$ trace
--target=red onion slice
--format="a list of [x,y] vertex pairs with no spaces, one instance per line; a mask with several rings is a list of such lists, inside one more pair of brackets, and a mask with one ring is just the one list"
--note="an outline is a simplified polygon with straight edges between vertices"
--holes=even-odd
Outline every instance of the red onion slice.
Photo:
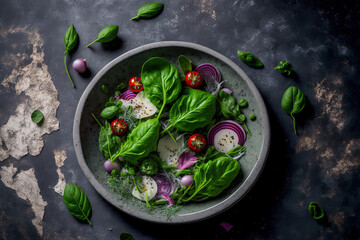
[[121,96],[121,99],[125,100],[129,100],[135,98],[136,96],[137,95],[130,90],[126,90],[128,91],[124,91]]
[[206,84],[206,87],[205,87],[208,92],[214,95],[217,95],[218,91],[219,92],[221,84],[222,84],[221,79],[221,75],[218,69],[214,66],[210,64],[207,63],[203,64],[202,64],[196,67],[194,71],[199,72]]
[[208,134],[207,139],[209,145],[214,145],[214,142],[215,136],[218,132],[222,130],[227,129],[234,131],[237,135],[239,140],[238,139],[238,144],[242,146],[243,146],[244,143],[246,139],[246,135],[244,130],[240,125],[240,124],[234,121],[230,120],[226,120],[220,122],[215,125],[210,129]]

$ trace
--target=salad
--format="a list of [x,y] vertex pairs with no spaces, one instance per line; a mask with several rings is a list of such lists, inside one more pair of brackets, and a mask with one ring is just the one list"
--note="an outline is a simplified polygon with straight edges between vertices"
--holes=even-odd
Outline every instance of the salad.
[[[99,140],[99,148],[105,159],[104,167],[109,173],[109,184],[118,188],[121,193],[143,202],[151,209],[156,206],[179,206],[216,197],[229,187],[235,178],[241,178],[239,158],[247,151],[244,145],[247,135],[251,135],[246,125],[246,118],[240,109],[247,106],[247,102],[244,98],[238,101],[233,97],[230,89],[222,88],[221,74],[215,66],[206,63],[198,66],[194,69],[190,60],[182,55],[177,59],[183,75],[182,77],[177,68],[164,58],[156,57],[151,58],[144,63],[141,70],[141,75],[132,77],[129,81],[128,86],[122,83],[114,89],[115,94],[105,104],[100,114],[101,122],[93,115],[100,127]],[[106,86],[102,88],[108,90]]]

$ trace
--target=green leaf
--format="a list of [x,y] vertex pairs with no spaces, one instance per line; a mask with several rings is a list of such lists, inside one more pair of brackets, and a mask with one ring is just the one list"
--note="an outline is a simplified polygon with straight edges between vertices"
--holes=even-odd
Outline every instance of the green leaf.
[[187,95],[184,95],[175,102],[171,108],[169,117],[171,121],[171,126],[175,127],[181,131],[194,131],[195,129],[204,127],[211,121],[215,114],[216,108],[216,97],[213,95],[203,91],[189,88]]
[[67,30],[64,36],[64,44],[66,49],[64,59],[64,63],[66,71],[67,74],[74,88],[75,88],[74,82],[73,81],[68,71],[67,64],[66,60],[68,52],[72,51],[75,47],[78,41],[78,35],[73,25],[71,25]]
[[308,211],[311,216],[315,219],[320,219],[324,217],[324,212],[320,205],[319,204],[314,202],[310,202],[309,206],[308,207]]
[[66,50],[65,54],[66,53],[73,50],[75,47],[78,41],[78,35],[73,25],[71,25],[67,30],[64,37],[64,43]]
[[279,64],[273,69],[278,69],[280,73],[284,74],[288,76],[290,76],[294,70],[293,66],[289,63],[287,62],[289,61],[284,62],[280,61]]
[[113,118],[116,114],[119,107],[117,106],[109,106],[102,110],[101,114],[100,112],[101,117],[105,119],[109,119]]
[[192,71],[192,64],[190,60],[185,56],[184,55],[180,55],[178,58],[178,62],[181,70],[182,70],[183,74],[185,75],[191,71]]
[[247,150],[246,149],[246,148],[242,146],[238,146],[234,148],[226,153],[227,156],[234,157]]
[[282,98],[281,105],[283,109],[286,113],[290,114],[293,119],[293,125],[295,134],[297,134],[296,132],[295,121],[295,117],[292,115],[299,113],[305,108],[306,102],[306,98],[301,90],[294,86],[290,86],[285,92]]
[[134,238],[128,233],[124,232],[120,234],[119,240],[134,240]]
[[120,156],[124,158],[127,161],[134,165],[138,165],[138,160],[147,156],[152,152],[157,150],[157,143],[159,138],[160,122],[156,119],[149,119],[146,121],[141,123],[134,129],[130,132],[128,136],[126,141],[122,144],[120,152],[114,157],[114,159]]
[[36,110],[32,112],[31,117],[32,121],[37,124],[41,123],[41,122],[44,118],[44,117],[43,113],[39,110]]
[[117,140],[119,138],[118,137],[114,135],[111,129],[110,125],[108,121],[105,121],[105,126],[100,129],[99,137],[98,141],[99,145],[99,149],[103,154],[106,159],[108,159],[113,155],[117,154],[120,150],[120,146]]
[[91,213],[91,205],[86,195],[81,188],[73,184],[69,183],[67,183],[65,187],[63,196],[64,202],[66,206],[72,215],[76,218],[81,221],[86,221],[91,225],[92,225],[89,219],[89,217]]
[[96,42],[100,42],[104,43],[109,42],[115,39],[117,35],[118,31],[118,25],[109,25],[107,26],[101,30],[99,34],[98,33],[98,38],[94,41],[87,45],[86,47],[88,47],[94,43]]
[[158,15],[162,10],[164,6],[164,4],[162,3],[153,2],[151,3],[146,4],[139,8],[138,12],[136,17],[129,19],[132,20],[139,18],[145,18],[147,19],[152,18]]
[[106,85],[102,85],[102,91],[107,94],[109,93],[109,90]]
[[156,106],[160,108],[161,106],[158,116],[160,116],[163,110],[165,105],[170,103],[177,99],[181,91],[181,83],[178,70],[170,62],[163,58],[157,57],[153,57],[148,60],[143,64],[141,73],[141,77],[143,85],[146,95],[151,102]]
[[158,170],[158,165],[156,161],[156,160],[149,158],[143,161],[140,167],[141,172],[147,175],[153,175],[157,174]]
[[196,189],[200,186],[202,182],[207,181],[209,183],[197,193],[200,195],[214,197],[219,195],[223,190],[227,188],[236,177],[240,170],[240,163],[236,160],[229,157],[221,157],[214,160],[208,161],[206,164],[202,165],[199,169],[195,169],[194,173],[195,189]]
[[239,50],[237,53],[239,58],[246,64],[249,66],[256,68],[262,68],[264,66],[262,62],[257,57],[252,54],[248,52],[242,51]]

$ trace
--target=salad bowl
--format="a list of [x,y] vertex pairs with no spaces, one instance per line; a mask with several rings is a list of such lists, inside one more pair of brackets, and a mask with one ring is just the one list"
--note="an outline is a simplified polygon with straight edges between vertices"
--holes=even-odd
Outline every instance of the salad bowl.
[[[115,207],[124,212],[141,219],[153,222],[164,223],[187,223],[201,220],[211,217],[224,211],[232,206],[245,196],[259,177],[265,164],[268,155],[270,144],[270,128],[268,114],[263,99],[254,84],[241,68],[229,59],[221,54],[203,46],[188,42],[168,41],[148,44],[129,51],[116,58],[99,71],[84,92],[78,104],[74,120],[73,137],[75,150],[79,165],[87,178],[99,194]],[[253,114],[257,117],[255,121],[247,121],[247,125],[253,135],[248,136],[245,144],[246,154],[240,158],[241,170],[241,176],[237,177],[227,189],[218,196],[202,202],[195,202],[182,206],[176,212],[164,211],[159,208],[149,210],[144,203],[132,197],[119,194],[108,182],[109,174],[104,169],[104,158],[99,150],[98,145],[99,128],[96,122],[92,117],[92,113],[98,116],[109,97],[102,90],[103,83],[110,89],[114,88],[122,82],[126,84],[131,77],[140,75],[142,65],[151,57],[161,57],[166,59],[180,70],[177,61],[179,55],[185,55],[191,60],[194,67],[203,63],[210,63],[218,68],[224,82],[223,86],[232,90],[235,99],[246,98],[249,104],[243,111],[246,116]]]

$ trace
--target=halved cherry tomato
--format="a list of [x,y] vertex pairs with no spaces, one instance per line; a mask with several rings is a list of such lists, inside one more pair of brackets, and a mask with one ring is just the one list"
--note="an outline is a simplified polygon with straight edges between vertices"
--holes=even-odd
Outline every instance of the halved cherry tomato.
[[198,152],[202,151],[205,148],[206,144],[206,139],[203,135],[199,134],[195,134],[191,136],[188,141],[188,145],[191,150]]
[[185,82],[189,87],[196,88],[200,87],[202,84],[203,80],[200,74],[200,73],[194,71],[190,71],[190,72],[186,74],[185,78]]
[[140,77],[134,76],[136,77],[132,77],[129,81],[129,86],[131,91],[135,92],[139,92],[143,90],[143,85],[141,80]]
[[112,132],[116,135],[120,135],[124,134],[127,130],[128,126],[126,122],[122,119],[115,119],[111,124],[111,128]]

